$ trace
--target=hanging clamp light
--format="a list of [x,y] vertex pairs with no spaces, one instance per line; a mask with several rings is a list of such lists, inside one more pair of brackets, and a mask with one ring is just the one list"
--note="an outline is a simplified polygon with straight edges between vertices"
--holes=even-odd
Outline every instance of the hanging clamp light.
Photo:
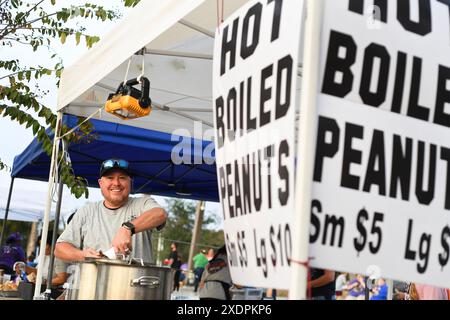
[[[109,95],[105,107],[106,111],[124,120],[134,119],[140,117],[148,115],[151,111],[151,100],[149,96],[150,81],[146,78],[142,76],[121,83],[115,93]],[[140,90],[134,87],[134,86],[141,83],[141,88]]]

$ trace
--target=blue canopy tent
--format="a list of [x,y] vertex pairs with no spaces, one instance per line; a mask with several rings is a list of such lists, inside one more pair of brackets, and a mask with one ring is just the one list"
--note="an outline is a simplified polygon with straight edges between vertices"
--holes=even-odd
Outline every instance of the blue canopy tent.
[[[90,138],[68,145],[68,152],[75,174],[86,178],[90,187],[98,187],[99,169],[101,162],[106,159],[116,157],[128,160],[134,176],[133,182],[132,193],[143,193],[171,197],[177,197],[209,201],[219,201],[214,155],[211,141],[202,141],[187,137],[175,136],[162,132],[139,128],[111,122],[92,119],[94,139]],[[19,155],[15,157],[11,177],[16,178],[21,178],[44,181],[48,180],[50,157],[43,151],[39,142],[35,138],[28,147]],[[70,115],[64,115],[63,122],[69,127],[75,127],[78,121],[78,117]],[[176,157],[192,160],[176,164],[171,160],[173,151]]]

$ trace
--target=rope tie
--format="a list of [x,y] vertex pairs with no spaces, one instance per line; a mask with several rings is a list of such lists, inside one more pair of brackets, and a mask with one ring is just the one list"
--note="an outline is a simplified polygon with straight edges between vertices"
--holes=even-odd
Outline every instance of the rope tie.
[[307,268],[307,299],[310,300],[312,296],[311,279],[311,271],[310,264],[311,260],[314,260],[314,257],[309,257],[307,261],[300,261],[294,260],[290,258],[289,259],[290,262],[303,266],[306,268]]

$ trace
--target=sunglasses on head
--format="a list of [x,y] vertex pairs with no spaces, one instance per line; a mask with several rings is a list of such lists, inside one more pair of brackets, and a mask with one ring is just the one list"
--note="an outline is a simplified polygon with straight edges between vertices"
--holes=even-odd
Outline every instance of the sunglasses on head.
[[129,162],[125,160],[121,159],[107,159],[109,160],[105,160],[102,164],[102,169],[108,169],[115,168],[128,169],[129,167]]

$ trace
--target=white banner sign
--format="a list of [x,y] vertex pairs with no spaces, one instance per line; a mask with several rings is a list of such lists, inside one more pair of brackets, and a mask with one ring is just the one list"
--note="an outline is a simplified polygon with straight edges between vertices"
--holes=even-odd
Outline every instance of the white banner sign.
[[311,213],[310,245],[313,266],[356,273],[376,273],[388,278],[430,284],[442,287],[450,287],[450,187],[450,1],[392,1],[328,0],[325,4],[320,70],[320,92],[318,100],[318,122]]
[[288,288],[291,245],[291,222],[294,211],[294,201],[295,121],[298,63],[301,23],[303,15],[303,1],[270,0],[266,1],[249,1],[221,25],[216,34],[213,68],[213,95],[216,135],[215,140],[220,199],[223,208],[225,237],[233,281],[241,285],[276,288]]

